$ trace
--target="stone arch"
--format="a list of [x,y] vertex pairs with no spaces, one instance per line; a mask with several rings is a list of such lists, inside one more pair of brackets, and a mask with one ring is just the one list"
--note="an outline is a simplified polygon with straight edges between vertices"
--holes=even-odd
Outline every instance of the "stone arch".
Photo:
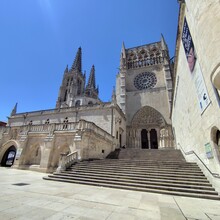
[[[168,125],[165,119],[161,113],[152,107],[150,106],[145,106],[141,108],[134,114],[134,115],[131,121],[131,125],[127,127],[127,139],[128,147],[154,149],[169,147],[173,147],[173,137],[171,129],[171,125]],[[168,132],[168,136],[161,136],[161,130],[162,130],[164,129]],[[144,134],[142,133],[145,132]]]
[[155,126],[164,127],[166,126],[166,122],[164,118],[160,112],[153,108],[149,106],[145,106],[143,107],[137,111],[133,117],[132,122],[131,121],[132,126],[139,127],[143,127],[147,125],[150,126]]
[[214,150],[215,158],[216,156],[220,164],[220,130],[217,126],[213,126],[215,127],[212,127],[211,132],[211,141],[213,142]]
[[[1,165],[3,165],[4,167],[7,158],[6,158],[10,152],[10,150],[13,150],[15,153],[14,157],[15,155],[16,157],[17,150],[19,147],[19,143],[17,141],[13,140],[11,140],[7,141],[6,143],[4,143],[0,149],[0,161]],[[15,157],[14,158],[12,162],[12,166],[13,165]]]

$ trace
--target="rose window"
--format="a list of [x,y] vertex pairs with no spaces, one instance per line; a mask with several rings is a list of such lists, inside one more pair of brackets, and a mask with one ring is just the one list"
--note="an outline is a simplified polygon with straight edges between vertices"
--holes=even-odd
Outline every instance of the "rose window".
[[145,89],[152,88],[156,85],[157,81],[156,75],[154,73],[150,72],[144,72],[139,74],[135,77],[134,82],[134,86],[138,89],[140,90]]

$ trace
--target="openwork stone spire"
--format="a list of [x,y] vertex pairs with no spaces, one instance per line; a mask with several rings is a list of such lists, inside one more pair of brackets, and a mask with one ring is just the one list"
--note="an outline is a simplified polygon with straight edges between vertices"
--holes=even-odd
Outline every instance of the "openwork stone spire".
[[17,112],[17,102],[12,110],[11,114],[10,115],[12,116],[16,114]]
[[88,83],[86,87],[86,88],[85,92],[86,96],[94,98],[98,98],[98,95],[99,91],[98,86],[96,89],[95,76],[95,69],[94,64],[91,69],[89,78]]
[[81,47],[79,47],[75,58],[71,68],[73,70],[78,70],[80,73],[82,70],[82,54]]
[[96,88],[95,77],[95,69],[94,64],[91,69],[89,78],[88,83],[86,87],[86,88],[91,89],[95,89]]
[[64,73],[68,73],[68,64],[65,69]]

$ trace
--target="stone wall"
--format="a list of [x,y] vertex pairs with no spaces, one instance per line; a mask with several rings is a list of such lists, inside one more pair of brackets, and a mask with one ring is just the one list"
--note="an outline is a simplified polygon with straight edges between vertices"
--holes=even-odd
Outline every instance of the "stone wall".
[[78,151],[79,160],[95,158],[96,159],[103,159],[112,151],[114,151],[116,145],[113,136],[93,123],[81,120],[78,122],[65,124],[65,123],[45,125],[46,124],[36,125],[28,125],[17,127],[7,128],[0,142],[0,161],[1,161],[6,151],[13,145],[16,149],[16,158],[13,166],[22,169],[30,169],[43,172],[52,172],[59,166],[60,153],[70,153],[76,151]]
[[[33,112],[21,113],[14,115],[9,118],[8,124],[10,127],[27,125],[31,123],[35,125],[45,124],[49,118],[49,124],[54,123],[63,123],[66,117],[68,118],[68,122],[76,122],[80,120],[84,120],[95,123],[98,126],[114,136],[116,127],[115,129],[116,124],[114,118],[120,117],[122,122],[126,121],[123,113],[119,107],[115,104],[109,103],[104,103],[91,106],[85,106],[66,108],[46,110],[39,111]],[[122,129],[125,130],[125,128]]]
[[[180,10],[178,32],[176,45],[175,76],[175,87],[172,114],[172,121],[178,149],[181,148],[186,152],[194,150],[212,172],[216,172],[220,174],[220,165],[218,157],[219,152],[219,148],[216,144],[216,131],[220,129],[220,117],[218,91],[215,88],[212,82],[212,76],[213,72],[220,64],[220,12],[220,4],[218,0],[206,1],[195,0],[193,1],[185,0],[186,4],[182,3]],[[194,70],[191,74],[187,61],[182,41],[182,31],[184,18],[186,18],[193,41],[196,55],[196,65]],[[195,74],[198,74],[200,68],[208,94],[210,101],[210,103],[202,113],[200,106],[198,95],[198,90],[196,89]],[[193,161],[197,161],[196,157],[189,156],[185,157]],[[200,166],[204,169],[203,165]]]

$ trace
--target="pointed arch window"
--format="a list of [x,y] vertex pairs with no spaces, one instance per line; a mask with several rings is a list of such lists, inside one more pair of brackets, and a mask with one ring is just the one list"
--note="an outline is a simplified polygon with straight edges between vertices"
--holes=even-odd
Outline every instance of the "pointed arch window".
[[92,100],[91,102],[90,100],[88,103],[89,106],[92,106],[93,104]]
[[79,79],[78,81],[77,85],[78,83],[77,88],[77,95],[80,95],[81,93],[81,87],[82,83]]
[[66,117],[63,122],[63,129],[67,129],[68,125],[68,121],[69,123],[68,118],[69,117]]
[[68,100],[67,99],[67,93],[68,91],[66,89],[64,97],[64,101]]
[[81,101],[79,100],[77,100],[75,104],[75,107],[79,107],[81,105]]

